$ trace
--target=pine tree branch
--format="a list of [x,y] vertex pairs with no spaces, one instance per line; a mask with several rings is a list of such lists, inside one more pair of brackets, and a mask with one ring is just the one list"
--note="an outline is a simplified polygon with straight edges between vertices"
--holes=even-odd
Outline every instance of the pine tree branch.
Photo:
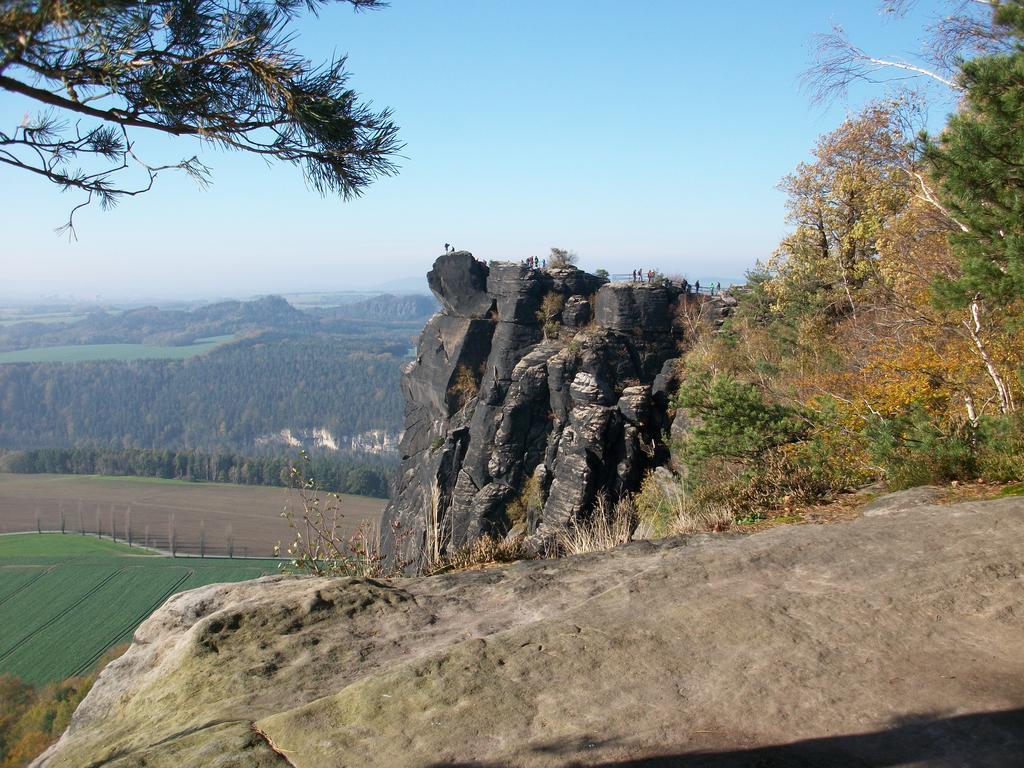
[[0,88],[27,96],[45,104],[124,126],[152,129],[177,136],[190,135],[203,135],[204,131],[192,126],[182,125],[171,126],[139,119],[124,111],[116,109],[102,110],[91,107],[79,101],[75,101],[58,95],[44,89],[37,88],[5,75],[0,75]]
[[[394,158],[401,149],[389,110],[374,111],[348,88],[344,57],[316,67],[291,48],[295,37],[287,25],[302,11],[315,14],[328,0],[196,0],[190,3],[154,0],[144,3],[28,3],[0,16],[0,88],[69,115],[100,121],[103,126],[83,135],[46,113],[13,138],[0,133],[7,165],[24,169],[60,185],[94,192],[102,200],[139,191],[108,187],[109,178],[135,159],[150,173],[162,168],[181,168],[203,181],[207,170],[196,159],[169,166],[150,166],[132,155],[127,130],[145,130],[176,137],[196,138],[270,159],[299,164],[307,180],[321,193],[336,192],[346,199],[358,194],[376,178],[396,172]],[[74,157],[120,161],[121,165],[70,173],[63,167]],[[336,0],[359,10],[384,6],[379,0]],[[125,132],[124,155],[109,145],[115,129]]]

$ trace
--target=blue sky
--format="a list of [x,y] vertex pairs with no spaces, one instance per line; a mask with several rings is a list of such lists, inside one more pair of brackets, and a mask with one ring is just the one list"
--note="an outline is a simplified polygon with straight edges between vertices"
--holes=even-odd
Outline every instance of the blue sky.
[[[871,0],[703,3],[677,1],[394,0],[384,11],[354,14],[341,4],[300,22],[298,47],[314,61],[347,52],[354,89],[394,111],[405,146],[398,177],[380,180],[353,202],[321,197],[306,186],[297,168],[180,141],[149,137],[138,144],[149,163],[173,161],[198,153],[213,170],[213,186],[203,191],[182,176],[163,175],[152,192],[104,213],[96,206],[79,213],[77,243],[53,233],[79,198],[12,169],[0,168],[0,296],[75,295],[82,298],[247,296],[262,293],[359,289],[425,273],[446,240],[484,259],[520,259],[558,246],[578,251],[584,268],[615,271],[655,268],[696,278],[737,276],[770,253],[786,230],[779,180],[807,156],[818,135],[835,127],[873,91],[856,92],[847,103],[815,108],[798,83],[809,62],[812,35],[840,22],[862,46],[886,55],[905,55],[918,49],[922,15],[937,4],[922,2],[916,16],[894,23]],[[33,105],[0,91],[0,121],[11,129]]]

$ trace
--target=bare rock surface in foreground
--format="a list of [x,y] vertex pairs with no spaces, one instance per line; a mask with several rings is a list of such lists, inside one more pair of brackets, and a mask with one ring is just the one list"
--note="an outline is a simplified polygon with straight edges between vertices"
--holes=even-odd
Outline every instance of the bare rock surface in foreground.
[[991,502],[899,508],[844,524],[777,528],[749,537],[717,536],[632,544],[607,553],[433,578],[393,581],[272,577],[249,583],[211,586],[175,596],[139,628],[130,651],[105,670],[60,742],[35,765],[136,767],[525,766],[598,765],[683,766],[1020,766],[1024,744],[1024,499]]

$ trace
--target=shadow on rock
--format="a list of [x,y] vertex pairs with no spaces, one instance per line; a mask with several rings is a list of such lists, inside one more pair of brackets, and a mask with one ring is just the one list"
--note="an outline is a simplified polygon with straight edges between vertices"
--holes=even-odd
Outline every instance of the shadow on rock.
[[[899,766],[933,766],[937,768],[1018,768],[1024,765],[1024,708],[943,718],[925,715],[908,718],[885,731],[809,739],[790,743],[727,751],[678,753],[608,762],[591,762],[584,757],[586,751],[600,745],[600,740],[581,739],[559,744],[544,744],[533,749],[540,762],[549,762],[552,756],[563,756],[565,766],[589,766],[593,768],[808,768],[895,768]],[[470,762],[433,763],[429,768],[499,768],[497,763]]]

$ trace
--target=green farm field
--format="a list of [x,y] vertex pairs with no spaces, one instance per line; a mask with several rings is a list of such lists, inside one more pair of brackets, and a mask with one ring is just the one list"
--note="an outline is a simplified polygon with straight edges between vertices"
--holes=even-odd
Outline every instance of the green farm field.
[[173,558],[91,536],[25,533],[0,536],[0,674],[13,674],[36,686],[87,672],[110,647],[129,641],[136,627],[172,594],[208,584],[246,580],[278,572],[278,560],[207,558]]
[[6,315],[3,310],[0,310],[0,327],[8,326],[20,323],[27,322],[50,324],[56,324],[60,323],[67,324],[73,323],[84,319],[88,316],[84,314],[73,314],[65,312],[20,315],[16,314]]
[[[283,488],[193,482],[147,478],[64,475],[26,475],[0,473],[0,534],[41,530],[92,534],[124,541],[131,535],[132,542],[169,552],[173,531],[175,551],[180,554],[233,555],[237,557],[272,557],[275,543],[289,541],[291,532],[280,514],[286,506],[298,515],[302,509],[296,493]],[[352,536],[362,525],[379,523],[386,501],[358,496],[342,496],[342,536]]]
[[75,345],[44,347],[35,347],[5,352],[0,352],[0,364],[11,363],[72,363],[102,361],[122,361],[164,359],[179,360],[205,353],[233,339],[232,335],[220,336],[198,339],[193,344],[180,346],[162,346],[132,343]]

